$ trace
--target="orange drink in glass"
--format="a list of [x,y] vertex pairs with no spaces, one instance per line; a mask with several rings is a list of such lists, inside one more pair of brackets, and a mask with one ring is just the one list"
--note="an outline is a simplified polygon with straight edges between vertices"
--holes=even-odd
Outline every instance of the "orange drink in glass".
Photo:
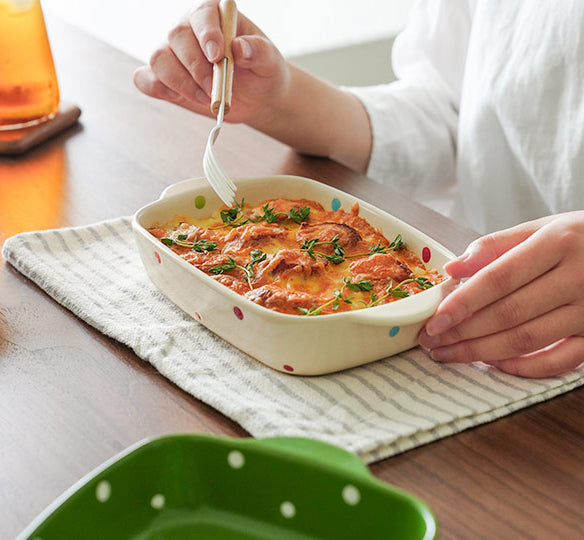
[[0,131],[33,126],[53,117],[57,113],[59,102],[59,91],[54,64],[39,0],[0,0]]

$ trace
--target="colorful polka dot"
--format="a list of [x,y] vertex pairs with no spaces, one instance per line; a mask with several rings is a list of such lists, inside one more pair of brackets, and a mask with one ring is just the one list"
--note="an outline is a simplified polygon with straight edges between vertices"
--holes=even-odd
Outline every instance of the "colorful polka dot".
[[241,452],[237,450],[233,450],[228,454],[227,459],[229,466],[235,469],[241,469],[245,464],[245,457]]
[[431,257],[431,252],[429,248],[428,247],[424,247],[422,251],[422,259],[424,263],[426,263],[430,261]]
[[341,207],[341,203],[339,199],[337,198],[333,198],[331,202],[331,207],[333,211],[338,211]]
[[283,369],[289,372],[293,372],[294,370],[295,369],[291,366],[286,364],[287,365],[283,365]]
[[105,480],[98,483],[96,487],[95,493],[96,499],[100,502],[104,503],[108,501],[111,495],[111,484]]
[[394,337],[399,333],[400,327],[398,326],[393,326],[389,331],[389,335],[390,337]]
[[285,518],[290,519],[294,517],[296,513],[296,509],[293,503],[288,501],[286,501],[281,504],[280,509],[281,513]]
[[161,258],[158,252],[154,252],[155,257],[158,263],[161,264]]
[[206,199],[204,196],[200,195],[196,197],[194,202],[197,209],[203,209],[206,204]]
[[242,310],[238,307],[236,305],[233,309],[233,311],[237,319],[242,320],[244,318]]
[[165,505],[166,502],[165,497],[163,494],[155,494],[152,498],[150,502],[151,507],[158,510],[162,509]]
[[353,506],[357,505],[360,501],[361,497],[360,491],[355,486],[351,485],[346,485],[342,491],[342,497],[344,501],[347,505]]

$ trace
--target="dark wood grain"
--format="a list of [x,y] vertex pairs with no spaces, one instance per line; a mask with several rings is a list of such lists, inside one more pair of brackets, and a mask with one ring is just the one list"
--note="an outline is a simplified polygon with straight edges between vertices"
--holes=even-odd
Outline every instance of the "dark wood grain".
[[[244,429],[176,387],[130,351],[82,322],[3,262],[0,268],[0,538],[13,538],[34,516],[71,484],[119,451],[141,439],[166,433],[187,431],[246,436]],[[26,230],[84,224],[131,213],[157,196],[166,185],[187,177],[202,176],[202,153],[212,121],[140,95],[133,87],[131,75],[138,62],[56,20],[47,21],[63,96],[83,108],[82,123],[21,157],[0,158],[0,243],[8,236]],[[420,495],[436,512],[444,539],[541,538],[581,538],[584,509],[584,390],[578,390],[497,421],[374,464],[371,469],[376,476]],[[457,253],[476,235],[388,189],[328,160],[299,156],[282,145],[244,126],[225,126],[216,147],[220,158],[232,175],[296,174],[313,178],[352,193],[423,229]]]

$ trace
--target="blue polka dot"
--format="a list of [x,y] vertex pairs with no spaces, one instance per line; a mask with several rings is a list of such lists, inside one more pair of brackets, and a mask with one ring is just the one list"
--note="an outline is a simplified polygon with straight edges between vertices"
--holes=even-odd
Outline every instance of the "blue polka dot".
[[389,331],[389,335],[390,337],[394,337],[399,333],[400,327],[398,326],[393,326]]
[[331,207],[333,211],[336,211],[340,209],[341,207],[341,203],[339,199],[335,198],[333,198],[331,202]]

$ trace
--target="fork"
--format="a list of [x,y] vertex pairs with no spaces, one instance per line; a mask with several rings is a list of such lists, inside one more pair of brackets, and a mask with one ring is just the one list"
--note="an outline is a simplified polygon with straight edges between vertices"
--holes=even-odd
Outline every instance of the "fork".
[[225,43],[225,56],[221,62],[214,65],[213,70],[213,82],[211,102],[211,110],[218,120],[209,135],[203,158],[203,168],[205,176],[216,193],[227,206],[232,206],[237,188],[218,160],[213,148],[222,127],[224,116],[230,111],[231,102],[233,75],[233,58],[231,48],[231,41],[235,37],[237,14],[237,7],[234,0],[222,0],[219,5],[221,20],[221,26]]

